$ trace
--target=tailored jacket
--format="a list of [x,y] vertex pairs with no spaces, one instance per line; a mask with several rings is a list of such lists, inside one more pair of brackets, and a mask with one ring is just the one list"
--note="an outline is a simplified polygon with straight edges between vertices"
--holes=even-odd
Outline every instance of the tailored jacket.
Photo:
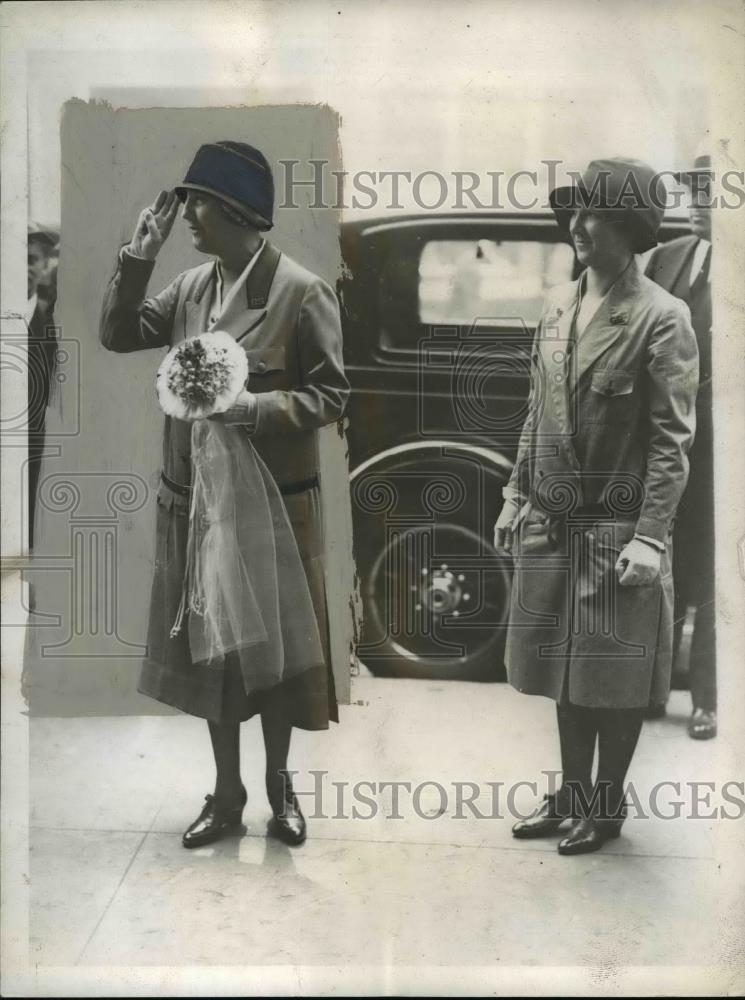
[[[688,453],[694,435],[699,356],[687,306],[641,274],[635,258],[614,284],[576,343],[571,333],[580,284],[578,280],[550,291],[533,346],[531,396],[512,477],[504,494],[521,504],[516,526],[515,572],[506,654],[509,680],[520,690],[591,707],[643,707],[652,693],[669,687],[672,645],[673,595],[671,569],[671,535],[676,509],[688,479]],[[614,567],[619,553],[637,532],[666,545],[660,575],[650,586],[619,587]]]
[[[713,483],[712,364],[712,313],[711,284],[706,280],[690,280],[691,267],[699,239],[693,235],[671,241],[656,248],[649,258],[645,272],[651,279],[688,305],[699,351],[699,388],[696,406],[696,439],[690,454],[691,470],[688,485],[679,509],[678,527],[685,530],[686,561],[692,568],[703,559],[709,559],[714,542]],[[680,556],[681,547],[678,543],[677,550]],[[680,529],[676,536],[677,544]]]
[[[344,373],[338,303],[331,287],[268,243],[247,278],[244,295],[237,295],[217,325],[244,345],[249,365],[248,391],[257,394],[258,405],[254,426],[247,432],[280,487],[316,475],[318,467],[315,430],[341,418],[350,389]],[[216,265],[212,261],[178,275],[160,294],[144,298],[154,263],[124,254],[106,293],[101,320],[101,342],[109,350],[122,352],[172,346],[185,338],[205,332],[209,324],[210,296]],[[171,447],[170,436],[188,428],[188,423],[166,419],[164,448],[164,471],[169,478],[182,485],[190,485],[190,457],[188,451]]]
[[[337,719],[329,645],[320,496],[314,481],[318,471],[316,430],[341,418],[349,390],[342,363],[342,340],[338,305],[332,288],[268,243],[214,328],[228,332],[245,348],[249,365],[248,390],[256,395],[256,410],[246,432],[279,487],[306,574],[326,663],[302,675],[295,684],[279,686],[293,724],[308,729],[327,728],[329,718]],[[172,638],[170,632],[181,596],[188,529],[191,476],[191,422],[165,417],[163,459],[164,480],[158,492],[155,564],[148,631],[148,649],[137,690],[189,713],[218,721],[245,699],[231,669],[192,662],[186,628]],[[159,295],[145,297],[153,264],[123,252],[104,299],[100,336],[104,347],[119,352],[168,347],[210,328],[210,306],[216,266],[213,261],[180,274]],[[283,620],[285,650],[302,649],[305,638],[294,620]],[[239,670],[248,684],[256,649],[240,656]],[[262,698],[251,698],[241,717],[261,710]]]

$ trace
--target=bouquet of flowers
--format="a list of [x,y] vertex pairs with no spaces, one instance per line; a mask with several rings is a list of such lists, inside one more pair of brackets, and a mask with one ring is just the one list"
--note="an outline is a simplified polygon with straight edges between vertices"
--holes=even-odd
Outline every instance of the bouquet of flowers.
[[159,367],[156,377],[156,387],[160,406],[167,415],[184,420],[198,420],[226,411],[231,407],[245,384],[248,374],[248,364],[245,352],[229,333],[215,331],[204,335],[189,338],[172,349]]

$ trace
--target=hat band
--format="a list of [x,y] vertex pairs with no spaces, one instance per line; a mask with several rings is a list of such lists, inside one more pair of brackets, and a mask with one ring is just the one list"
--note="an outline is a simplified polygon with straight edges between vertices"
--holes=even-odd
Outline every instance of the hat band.
[[266,173],[270,173],[267,168],[266,165],[238,150],[237,150],[223,142],[216,142],[214,145],[231,154],[239,157],[247,162],[251,163],[255,167]]
[[260,229],[272,229],[272,223],[256,210],[232,197],[208,185],[185,182],[175,188],[176,193],[181,202],[185,201],[187,194],[190,190],[210,195],[218,201],[221,211],[229,218],[237,224],[245,226],[254,226]]

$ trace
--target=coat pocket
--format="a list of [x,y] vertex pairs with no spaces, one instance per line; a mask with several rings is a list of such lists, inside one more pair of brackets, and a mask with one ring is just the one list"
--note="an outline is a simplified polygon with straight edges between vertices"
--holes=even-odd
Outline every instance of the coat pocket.
[[548,517],[540,511],[532,510],[517,528],[514,540],[514,555],[519,556],[540,555],[555,551],[556,546],[551,534],[551,525]]
[[582,413],[582,421],[591,424],[627,424],[633,421],[639,405],[639,394],[636,390],[636,376],[634,372],[620,370],[602,369],[592,373],[590,381],[590,391],[584,394]]
[[[588,536],[592,536],[596,552],[607,564],[608,571],[612,573],[613,583],[616,579],[615,565],[621,553],[627,544],[633,540],[636,530],[636,522],[628,521],[597,524],[590,529]],[[660,566],[660,572],[650,583],[642,586],[651,587],[657,586],[664,580],[671,575],[672,570],[670,552],[667,550],[661,553]]]
[[286,355],[285,346],[245,349],[249,367],[249,378],[284,371],[286,367]]
[[614,522],[596,522],[586,532],[587,536],[592,538],[599,548],[613,550],[617,555],[633,539],[636,528],[636,522],[630,521],[618,521]]
[[596,393],[605,397],[614,397],[627,396],[633,393],[635,382],[634,374],[626,371],[605,369],[594,372],[591,379],[591,389]]
[[306,523],[310,518],[311,513],[310,498],[308,491],[300,493],[284,495],[282,497],[289,520],[294,525]]
[[171,490],[165,483],[161,482],[156,497],[156,502],[159,509],[167,512],[171,512],[175,515],[179,516],[188,516],[189,512],[189,497]]

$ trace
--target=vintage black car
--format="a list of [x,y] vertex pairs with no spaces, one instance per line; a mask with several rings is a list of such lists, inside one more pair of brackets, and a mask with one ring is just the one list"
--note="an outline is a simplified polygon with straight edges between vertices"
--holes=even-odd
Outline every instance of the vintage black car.
[[[503,652],[511,570],[510,562],[493,549],[493,526],[502,505],[501,489],[510,474],[526,409],[531,341],[546,289],[577,276],[577,259],[550,214],[425,214],[348,222],[342,226],[342,249],[346,272],[339,285],[345,340],[345,359],[352,390],[348,433],[355,553],[365,616],[359,657],[372,673],[474,679],[503,679]],[[667,222],[660,237],[665,241],[688,231],[684,219]]]

